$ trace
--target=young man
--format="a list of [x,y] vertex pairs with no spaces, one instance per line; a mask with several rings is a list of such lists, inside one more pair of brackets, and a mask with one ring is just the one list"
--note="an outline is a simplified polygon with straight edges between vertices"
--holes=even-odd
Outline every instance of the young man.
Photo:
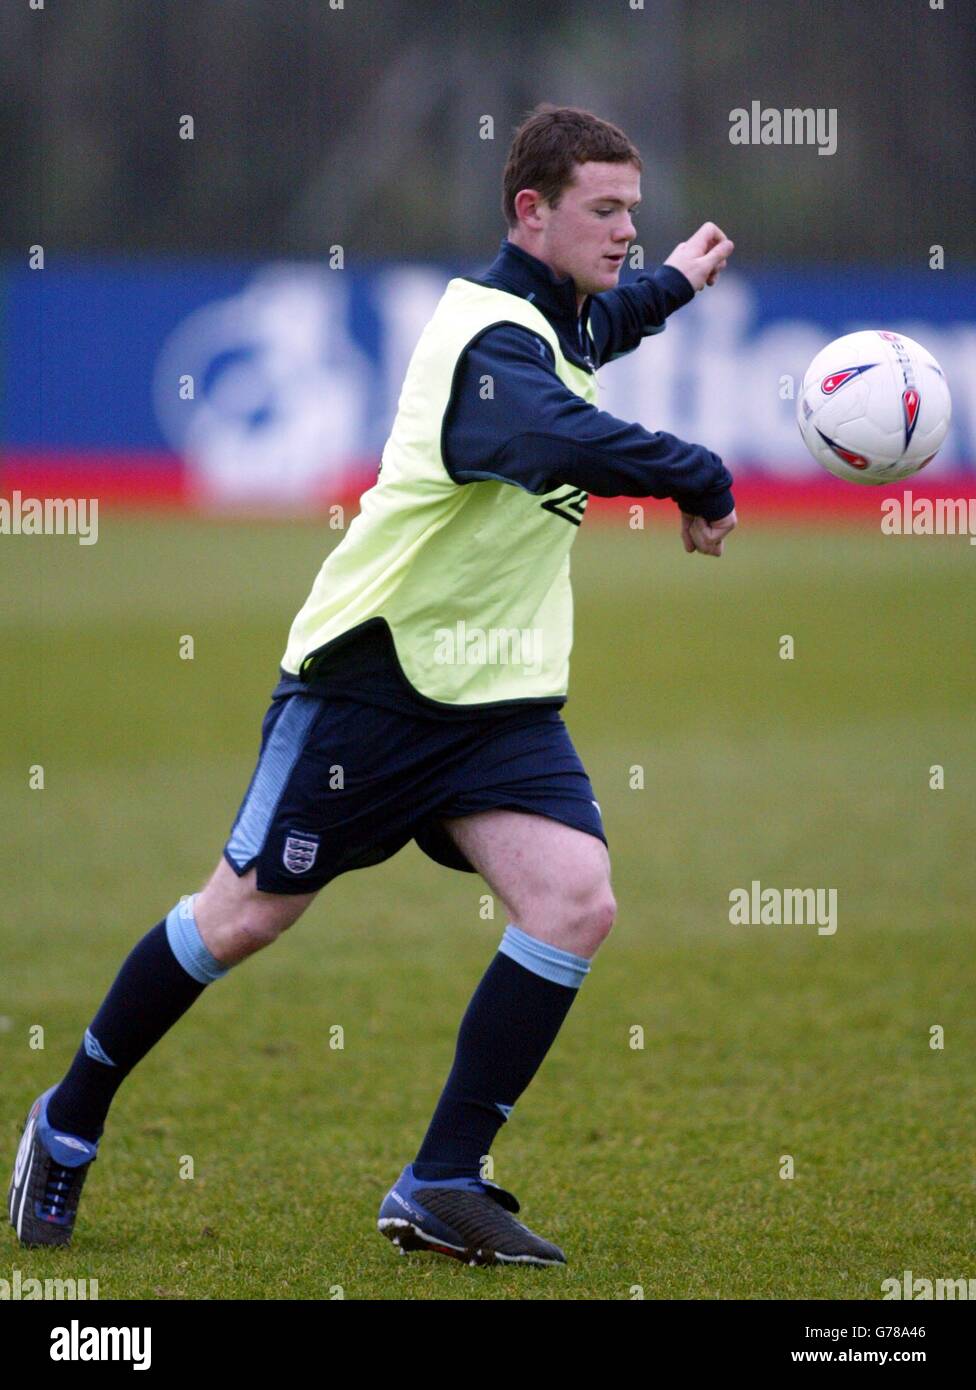
[[71,1236],[80,1192],[118,1085],[213,980],[278,937],[337,874],[382,862],[413,839],[439,864],[481,874],[505,907],[510,923],[460,1025],[454,1063],[418,1154],[381,1203],[378,1228],[402,1249],[428,1249],[476,1263],[564,1264],[563,1252],[516,1220],[517,1199],[480,1175],[493,1140],[547,1053],[616,914],[599,805],[558,710],[566,701],[572,621],[568,555],[589,495],[670,498],[679,504],[684,550],[718,556],[736,521],[729,473],[709,450],[617,419],[597,408],[594,370],[635,348],[722,271],[734,247],[717,227],[707,222],[654,273],[616,289],[640,195],[640,157],[623,132],[587,112],[543,105],[516,132],[503,177],[508,236],[486,275],[451,280],[411,359],[381,468],[345,538],[326,560],[294,623],[264,726],[259,762],[216,870],[201,892],[183,899],[134,947],[96,1015],[64,1079],[34,1101],[17,1156],[9,1200],[10,1218],[24,1244],[64,1244]]

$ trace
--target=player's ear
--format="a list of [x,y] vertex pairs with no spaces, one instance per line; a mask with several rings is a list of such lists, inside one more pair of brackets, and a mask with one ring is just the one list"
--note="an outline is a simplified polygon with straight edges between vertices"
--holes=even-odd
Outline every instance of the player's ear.
[[522,189],[515,195],[514,206],[519,222],[523,222],[534,231],[540,229],[544,224],[545,218],[541,210],[545,207],[544,201],[535,189]]

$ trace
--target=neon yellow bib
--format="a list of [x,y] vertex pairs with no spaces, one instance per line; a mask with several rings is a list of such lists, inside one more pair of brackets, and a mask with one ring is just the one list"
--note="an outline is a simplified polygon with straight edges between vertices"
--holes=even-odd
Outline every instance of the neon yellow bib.
[[[587,493],[563,484],[542,495],[491,478],[457,485],[448,474],[441,453],[441,429],[459,359],[471,341],[492,325],[511,323],[529,328],[552,346],[558,376],[569,389],[593,405],[596,400],[596,378],[563,357],[555,331],[538,308],[519,296],[457,278],[450,281],[410,360],[377,482],[361,496],[361,508],[344,538],[323,564],[307,600],[293,622],[282,666],[288,672],[306,674],[312,659],[337,638],[377,616],[387,622],[402,670],[415,689],[429,699],[456,706],[567,696],[573,617],[569,553],[586,505]],[[485,409],[504,409],[485,383]]]

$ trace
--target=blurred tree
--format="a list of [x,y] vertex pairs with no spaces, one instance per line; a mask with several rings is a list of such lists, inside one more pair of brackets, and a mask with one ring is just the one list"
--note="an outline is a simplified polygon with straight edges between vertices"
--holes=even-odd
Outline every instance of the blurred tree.
[[[624,126],[646,158],[639,236],[652,255],[707,215],[729,225],[743,260],[917,261],[920,247],[943,243],[956,261],[976,258],[976,30],[959,4],[938,12],[917,0],[725,0],[580,0],[346,0],[338,10],[327,0],[60,0],[41,11],[7,2],[0,11],[5,81],[0,97],[0,146],[5,151],[6,195],[0,208],[0,247],[18,255],[37,239],[68,250],[318,255],[338,241],[352,258],[416,256],[488,259],[504,229],[499,210],[500,177],[512,127],[540,99],[587,106]],[[828,158],[806,147],[730,145],[728,113],[757,99],[765,107],[827,107],[838,112],[838,150]],[[194,140],[178,138],[182,115],[194,118]],[[484,116],[494,122],[493,139],[481,139]]]

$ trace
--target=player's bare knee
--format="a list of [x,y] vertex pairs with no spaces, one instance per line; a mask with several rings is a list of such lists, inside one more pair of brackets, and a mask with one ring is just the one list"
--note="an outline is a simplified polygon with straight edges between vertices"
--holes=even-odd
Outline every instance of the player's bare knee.
[[535,934],[569,952],[589,959],[594,954],[610,932],[615,918],[616,903],[608,882],[567,884],[562,892],[531,904],[522,915],[519,925],[531,934]]
[[202,939],[211,953],[222,964],[231,966],[271,944],[291,923],[298,914],[283,908],[278,904],[270,904],[246,895],[236,895],[230,899],[218,896],[197,904],[197,921]]
[[287,923],[282,923],[266,912],[247,907],[235,919],[230,926],[230,938],[235,949],[242,957],[252,955],[270,945],[287,929]]
[[585,940],[588,949],[580,954],[592,955],[607,937],[612,929],[616,913],[616,902],[608,885],[602,885],[579,911],[575,929],[577,934]]
[[222,859],[210,881],[197,899],[196,910],[197,924],[205,944],[221,964],[234,964],[270,945],[300,917],[316,896],[316,892],[297,895],[271,894],[257,889],[257,876],[254,867],[240,877]]

